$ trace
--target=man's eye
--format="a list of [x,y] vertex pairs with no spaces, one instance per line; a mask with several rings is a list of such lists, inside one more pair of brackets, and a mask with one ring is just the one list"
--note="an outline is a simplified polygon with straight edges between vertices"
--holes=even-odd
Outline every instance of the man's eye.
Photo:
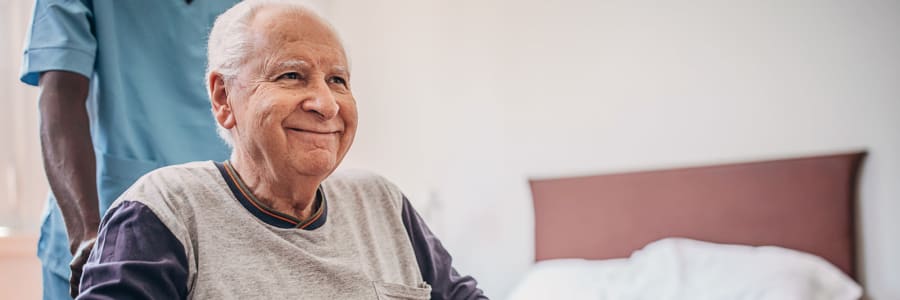
[[296,80],[301,79],[301,77],[299,73],[295,72],[291,72],[280,75],[278,78],[279,80],[281,79],[285,79]]
[[340,77],[334,76],[329,79],[329,82],[332,83],[343,85],[347,85],[345,84],[347,83],[345,79]]

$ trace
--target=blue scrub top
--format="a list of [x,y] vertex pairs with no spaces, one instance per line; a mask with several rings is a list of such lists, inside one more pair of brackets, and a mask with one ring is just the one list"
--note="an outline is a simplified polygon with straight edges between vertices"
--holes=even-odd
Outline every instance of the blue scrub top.
[[[196,0],[189,4],[182,0],[36,0],[31,26],[27,35],[21,79],[25,83],[36,86],[41,72],[53,70],[62,70],[82,74],[92,80],[87,106],[90,117],[92,137],[97,159],[97,177],[101,216],[118,196],[142,175],[161,166],[200,160],[225,160],[231,151],[217,136],[205,87],[206,47],[207,36],[216,17],[239,1],[235,0]],[[71,257],[62,219],[55,201],[51,195],[42,223],[38,254],[45,266],[62,276],[68,276]]]

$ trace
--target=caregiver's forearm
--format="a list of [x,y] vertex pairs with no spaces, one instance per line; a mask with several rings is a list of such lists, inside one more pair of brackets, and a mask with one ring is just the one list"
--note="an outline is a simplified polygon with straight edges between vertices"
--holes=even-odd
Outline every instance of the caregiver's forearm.
[[40,88],[39,105],[41,121],[40,126],[40,135],[44,166],[50,187],[61,211],[69,238],[70,250],[73,254],[82,242],[95,237],[99,222],[98,194],[96,184],[96,170],[95,159],[86,104],[89,86],[89,79],[79,74],[63,71],[48,71],[41,75],[39,84]]

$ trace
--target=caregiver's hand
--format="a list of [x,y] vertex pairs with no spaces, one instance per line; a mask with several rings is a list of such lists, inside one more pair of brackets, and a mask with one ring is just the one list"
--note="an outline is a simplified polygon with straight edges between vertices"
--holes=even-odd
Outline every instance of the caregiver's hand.
[[82,242],[81,243],[76,251],[73,255],[73,259],[70,264],[71,274],[69,279],[70,287],[70,294],[72,298],[76,298],[80,291],[79,285],[83,270],[84,264],[86,263],[97,238],[93,237]]

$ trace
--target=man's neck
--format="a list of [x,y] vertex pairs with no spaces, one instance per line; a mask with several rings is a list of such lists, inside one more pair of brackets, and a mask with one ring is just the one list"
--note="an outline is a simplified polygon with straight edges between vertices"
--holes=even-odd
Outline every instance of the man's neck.
[[230,163],[241,179],[258,201],[274,210],[294,217],[300,220],[304,220],[308,218],[315,212],[316,206],[315,200],[318,187],[322,179],[296,174],[277,174],[272,167],[260,162],[249,159],[244,156],[235,154],[231,158]]

